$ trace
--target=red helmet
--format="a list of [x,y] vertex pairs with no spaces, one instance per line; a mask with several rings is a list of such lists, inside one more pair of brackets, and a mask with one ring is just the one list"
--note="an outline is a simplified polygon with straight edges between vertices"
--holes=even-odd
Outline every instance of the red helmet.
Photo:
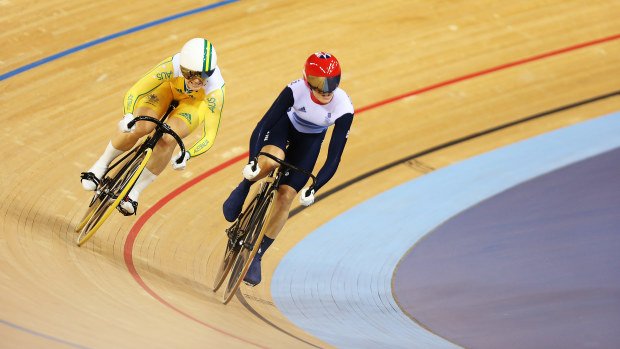
[[308,57],[305,64],[304,73],[304,78],[310,88],[321,93],[331,93],[338,87],[341,75],[341,71],[339,63],[335,56],[325,52],[316,52]]

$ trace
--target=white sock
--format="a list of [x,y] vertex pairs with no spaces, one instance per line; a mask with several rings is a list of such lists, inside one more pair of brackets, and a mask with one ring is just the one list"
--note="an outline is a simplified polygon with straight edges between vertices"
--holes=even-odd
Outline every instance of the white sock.
[[101,157],[94,164],[89,171],[93,173],[97,178],[101,179],[103,175],[107,169],[110,163],[117,157],[125,151],[114,148],[111,141],[110,141]]
[[128,195],[132,200],[137,202],[141,191],[145,189],[149,185],[157,178],[157,175],[153,174],[149,169],[145,167],[142,173],[136,182],[134,186]]
[[96,164],[105,166],[106,167],[117,157],[124,152],[124,151],[117,149],[113,146],[111,141],[110,141],[101,157],[97,160]]

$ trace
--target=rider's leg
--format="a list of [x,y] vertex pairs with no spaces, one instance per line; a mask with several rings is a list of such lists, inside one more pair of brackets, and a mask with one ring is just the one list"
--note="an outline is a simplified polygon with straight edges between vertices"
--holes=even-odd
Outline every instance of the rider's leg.
[[[250,153],[255,157],[259,151],[258,146],[261,145],[260,151],[269,153],[281,159],[284,159],[284,149],[286,149],[290,130],[294,128],[287,115],[281,115],[275,122],[267,123],[267,114],[257,125],[254,130],[250,139]],[[258,164],[261,169],[258,175],[252,181],[245,179],[236,187],[224,203],[223,208],[224,217],[227,221],[232,222],[238,217],[242,209],[245,199],[249,193],[249,189],[252,183],[263,178],[267,175],[277,166],[276,162],[266,157],[258,156]]]
[[[140,193],[153,182],[164,169],[171,159],[177,144],[176,140],[171,136],[166,134],[162,138],[156,145],[149,161],[146,167],[127,196],[129,200],[125,200],[121,202],[121,206],[126,213],[133,214],[137,205]],[[190,127],[183,121],[176,117],[170,117],[166,122],[177,135],[184,139],[190,132]]]
[[[147,122],[140,122],[135,125],[136,129],[131,133],[124,133],[117,131],[113,137],[102,155],[88,172],[92,172],[99,180],[107,170],[110,163],[117,157],[124,152],[131,149],[135,145],[139,139],[152,131],[155,125]],[[137,98],[134,110],[132,112],[134,116],[148,116],[160,119],[168,109],[173,99],[172,91],[169,84],[161,84],[147,95]],[[97,186],[91,181],[83,181],[81,182],[86,190],[94,190]]]
[[[130,133],[124,133],[117,131],[108,144],[102,155],[100,157],[87,172],[92,172],[97,179],[101,179],[111,162],[117,157],[134,146],[139,139],[153,130],[153,124],[149,123],[138,123],[134,132]],[[158,118],[160,116],[154,111],[151,109],[142,107],[135,110],[136,115],[144,115]],[[96,184],[92,180],[82,179],[82,185],[85,190],[96,190]]]
[[[136,127],[134,131],[129,133],[125,133],[118,131],[112,139],[111,144],[117,149],[124,151],[130,150],[137,142],[142,137],[150,133],[154,129],[155,125],[149,122],[139,122],[134,126]],[[139,107],[134,112],[134,116],[148,116],[159,119],[163,116],[160,112],[146,107]]]
[[[249,192],[249,190],[252,184],[268,175],[279,164],[271,159],[264,156],[258,156],[258,164],[260,168],[259,174],[252,180],[243,179],[236,188],[232,191],[230,195],[223,205],[223,210],[225,219],[230,222],[234,221],[242,210],[243,204]],[[269,153],[280,159],[284,159],[284,151],[280,148],[274,145],[265,145],[261,151],[264,152]]]
[[[254,285],[258,284],[261,279],[260,263],[263,255],[267,249],[283,228],[288,218],[291,204],[296,195],[308,181],[308,176],[300,172],[295,171],[291,171],[291,173],[283,179],[278,190],[277,198],[273,204],[272,212],[269,221],[267,222],[265,235],[261,243],[259,252],[252,262],[244,280],[249,284]],[[314,169],[321,147],[325,132],[318,134],[302,134],[293,132],[290,136],[291,140],[287,149],[286,158],[287,162],[297,167],[310,172]]]
[[278,190],[278,194],[274,202],[270,218],[265,228],[265,236],[264,236],[258,251],[249,268],[244,280],[247,283],[253,286],[258,285],[261,280],[261,261],[264,254],[269,247],[283,228],[288,218],[291,205],[293,200],[297,194],[297,190],[287,185],[281,185]]
[[[278,166],[278,163],[272,159],[265,156],[258,156],[258,164],[260,168],[260,173],[251,181],[257,181],[263,178],[269,174],[273,170]],[[269,153],[279,159],[284,160],[285,156],[284,151],[280,147],[273,145],[265,145],[261,150],[261,152]]]
[[289,185],[281,185],[278,189],[278,194],[274,202],[270,220],[267,223],[265,235],[266,236],[271,239],[275,239],[285,225],[289,215],[289,210],[294,199],[297,194],[297,191]]

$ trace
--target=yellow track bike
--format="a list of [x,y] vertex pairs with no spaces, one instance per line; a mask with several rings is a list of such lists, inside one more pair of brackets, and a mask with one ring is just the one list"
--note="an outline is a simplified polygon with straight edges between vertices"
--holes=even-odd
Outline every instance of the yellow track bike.
[[[222,299],[225,305],[231,300],[238,289],[248,270],[251,263],[259,248],[265,232],[265,227],[271,213],[273,204],[281,181],[291,170],[307,174],[312,180],[312,189],[316,179],[311,173],[288,163],[268,153],[260,152],[257,156],[267,156],[281,165],[274,170],[265,178],[257,183],[258,189],[235,221],[226,231],[228,238],[224,255],[214,282],[213,292],[217,291],[224,282],[230,271],[230,277]],[[254,164],[258,163],[255,158]]]
[[[92,180],[97,184],[95,193],[89,204],[88,209],[74,231],[79,232],[76,243],[80,246],[90,239],[117,207],[121,201],[128,194],[150,159],[153,149],[157,143],[165,134],[169,134],[175,139],[184,155],[185,147],[180,137],[164,122],[169,114],[169,111],[161,120],[146,116],[138,116],[128,124],[129,129],[139,121],[148,121],[156,124],[154,131],[142,143],[135,147],[117,161],[113,162],[100,180],[88,173],[82,173],[80,177]],[[183,155],[177,162],[182,162]]]

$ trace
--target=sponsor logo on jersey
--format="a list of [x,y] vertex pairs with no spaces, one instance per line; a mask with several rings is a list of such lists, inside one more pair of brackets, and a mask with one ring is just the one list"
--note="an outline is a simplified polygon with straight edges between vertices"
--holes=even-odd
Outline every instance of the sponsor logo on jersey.
[[167,80],[171,78],[172,77],[172,73],[170,72],[160,72],[156,74],[156,78],[161,81],[162,80]]
[[159,100],[158,96],[154,94],[150,94],[147,98],[146,102],[145,103],[155,106],[156,106],[159,104]]
[[216,109],[217,103],[216,98],[212,97],[210,99],[209,97],[207,101],[208,103],[208,107],[211,111],[213,114],[215,111],[215,107]]
[[194,152],[197,152],[201,150],[206,147],[209,143],[208,139],[207,141],[206,139],[204,142],[198,145],[194,148]]
[[182,112],[184,113],[180,113],[179,115],[186,119],[190,124],[192,121],[192,117],[190,113]]
[[265,142],[269,139],[270,131],[267,131],[266,135],[265,133],[264,142]]
[[128,96],[127,101],[126,108],[127,110],[131,110],[131,108],[133,101],[134,97],[132,94]]

